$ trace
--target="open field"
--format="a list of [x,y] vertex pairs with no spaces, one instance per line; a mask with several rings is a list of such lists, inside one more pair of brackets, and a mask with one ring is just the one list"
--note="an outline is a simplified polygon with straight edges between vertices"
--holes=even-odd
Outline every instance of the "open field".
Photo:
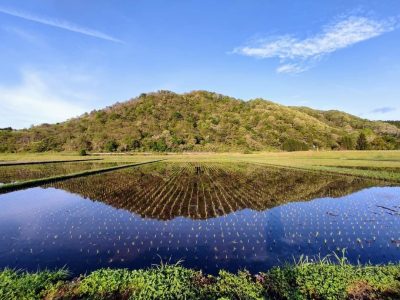
[[249,154],[237,153],[233,152],[225,153],[194,152],[180,153],[144,153],[136,152],[129,154],[119,154],[119,153],[91,155],[83,158],[76,153],[62,152],[30,153],[0,153],[0,162],[23,161],[73,160],[80,159],[89,159],[100,158],[106,161],[121,161],[125,162],[164,158],[174,161],[219,161],[247,159],[257,161],[261,161],[274,163],[281,162],[281,164],[302,164],[308,161],[308,164],[324,164],[328,165],[332,164],[332,160],[339,160],[350,165],[362,165],[379,166],[378,162],[393,166],[394,162],[396,166],[400,167],[400,150],[392,151],[308,151],[286,152],[256,152]]
[[[242,161],[256,163],[269,164],[288,167],[293,167],[312,170],[328,171],[343,174],[348,174],[395,181],[400,181],[400,151],[304,151],[302,152],[262,152],[250,154],[234,153],[179,153],[157,154],[142,154],[140,153],[128,154],[94,155],[87,158],[101,158],[103,162],[124,162],[128,163],[162,159],[166,159],[172,162],[237,162]],[[38,161],[61,160],[75,160],[81,158],[75,153],[43,153],[39,154],[25,153],[19,154],[0,154],[0,162]]]

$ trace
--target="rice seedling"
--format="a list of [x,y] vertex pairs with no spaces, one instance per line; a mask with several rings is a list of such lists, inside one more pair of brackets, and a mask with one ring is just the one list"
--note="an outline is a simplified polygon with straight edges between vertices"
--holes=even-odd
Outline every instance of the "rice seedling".
[[120,163],[108,162],[67,162],[69,163],[62,162],[64,163],[59,163],[31,164],[33,163],[20,165],[21,164],[14,164],[0,165],[0,183],[6,184],[7,183],[12,183],[41,178],[51,177],[52,176],[69,174],[81,171],[88,170],[104,168],[116,166]]

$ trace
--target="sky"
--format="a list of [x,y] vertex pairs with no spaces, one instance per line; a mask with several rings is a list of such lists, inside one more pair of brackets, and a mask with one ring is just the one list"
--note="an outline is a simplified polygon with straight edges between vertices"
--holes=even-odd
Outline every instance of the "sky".
[[58,122],[135,97],[141,93],[164,90],[182,93],[194,90],[207,90],[246,100],[262,98],[286,105],[305,106],[323,110],[338,109],[365,118],[377,120],[400,120],[400,0],[332,0],[326,1],[304,0],[300,1],[284,0],[134,0],[130,1],[76,0],[0,0],[0,127],[26,128],[37,124]]

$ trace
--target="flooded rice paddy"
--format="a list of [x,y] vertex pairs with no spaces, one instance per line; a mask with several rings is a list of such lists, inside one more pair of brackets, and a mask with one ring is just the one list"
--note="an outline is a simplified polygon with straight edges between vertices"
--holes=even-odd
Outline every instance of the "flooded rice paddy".
[[10,183],[11,183],[49,177],[59,175],[64,175],[78,172],[87,170],[98,169],[116,166],[118,163],[89,162],[69,162],[67,163],[55,163],[37,164],[15,165],[0,165],[0,185]]
[[347,254],[352,262],[368,262],[377,263],[396,262],[400,260],[400,188],[386,183],[352,177],[275,168],[242,163],[231,164],[217,163],[157,163],[94,175],[71,179],[43,186],[0,195],[0,267],[9,267],[33,270],[66,266],[75,274],[103,267],[143,268],[165,261],[175,262],[183,259],[183,266],[201,269],[208,273],[214,273],[221,268],[231,271],[245,268],[253,272],[261,271],[305,255],[324,255],[347,248]]

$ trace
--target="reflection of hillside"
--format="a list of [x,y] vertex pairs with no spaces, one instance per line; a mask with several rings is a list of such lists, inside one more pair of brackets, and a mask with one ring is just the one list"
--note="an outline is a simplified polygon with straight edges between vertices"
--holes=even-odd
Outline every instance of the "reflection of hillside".
[[299,200],[308,200],[320,197],[337,197],[352,193],[368,186],[377,185],[377,182],[353,177],[273,168],[246,164],[198,163],[172,164],[163,163],[79,178],[72,179],[56,183],[51,185],[96,201],[100,201],[117,208],[128,210],[146,217],[166,220],[181,216],[196,219],[203,219],[225,215],[232,212],[247,208],[255,210],[264,210],[287,202]]

